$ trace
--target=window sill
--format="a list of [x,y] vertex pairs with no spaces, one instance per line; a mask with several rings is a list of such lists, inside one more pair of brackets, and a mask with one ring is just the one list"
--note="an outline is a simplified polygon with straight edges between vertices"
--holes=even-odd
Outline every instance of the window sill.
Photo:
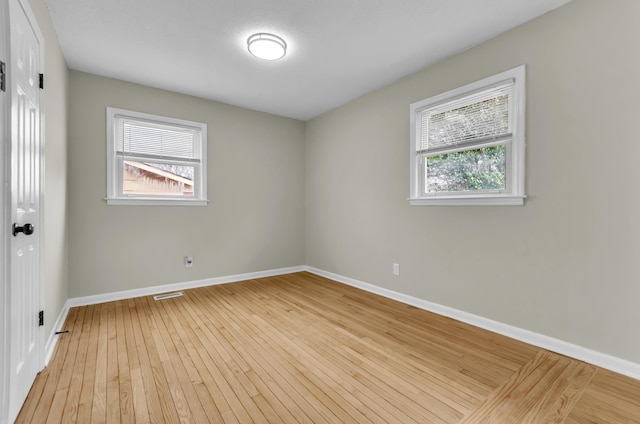
[[119,205],[142,206],[207,206],[209,200],[189,199],[167,199],[145,198],[106,198],[107,205]]
[[419,198],[412,198],[408,199],[411,206],[520,206],[524,205],[524,200],[526,196],[522,195],[448,195],[438,196]]

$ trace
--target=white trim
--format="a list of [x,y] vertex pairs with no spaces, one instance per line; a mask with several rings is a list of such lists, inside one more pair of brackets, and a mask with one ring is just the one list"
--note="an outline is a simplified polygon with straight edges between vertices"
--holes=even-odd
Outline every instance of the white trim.
[[459,310],[387,289],[347,277],[312,267],[307,266],[305,271],[345,284],[447,317],[481,328],[570,357],[640,380],[640,364],[619,358],[583,347],[558,339],[513,326]]
[[82,306],[132,298],[159,294],[169,292],[229,283],[247,280],[287,274],[304,271],[307,268],[304,266],[292,267],[225,276],[185,282],[155,286],[137,289],[108,293],[74,298],[70,298],[65,306],[71,307]]
[[[38,90],[39,98],[39,110],[40,116],[39,122],[40,126],[39,131],[39,168],[40,185],[39,198],[39,218],[40,232],[38,233],[39,241],[39,273],[38,277],[39,283],[39,301],[40,305],[39,310],[44,312],[45,298],[45,274],[46,260],[45,256],[46,234],[44,230],[46,225],[46,207],[45,202],[46,180],[46,157],[45,153],[46,145],[46,101],[46,93],[44,88]],[[43,75],[43,87],[46,87],[45,46],[45,39],[38,22],[28,0],[19,0],[37,37],[40,47],[40,71]],[[45,366],[45,334],[44,327],[41,327],[39,337],[39,363],[41,371]]]
[[494,195],[479,195],[457,196],[445,196],[441,197],[437,196],[420,198],[414,198],[408,199],[411,206],[422,206],[426,205],[433,206],[495,206],[499,205],[506,206],[523,206],[525,197],[527,196],[496,194]]
[[47,366],[52,356],[56,346],[58,339],[57,335],[55,333],[63,330],[63,326],[65,323],[70,308],[68,299],[60,312],[60,313],[53,327],[50,335],[45,346],[44,366]]
[[150,199],[138,197],[133,197],[131,198],[105,198],[108,205],[119,205],[142,206],[207,206],[209,201],[207,200],[196,200],[198,199],[191,200],[182,198],[178,199],[162,199],[158,198]]

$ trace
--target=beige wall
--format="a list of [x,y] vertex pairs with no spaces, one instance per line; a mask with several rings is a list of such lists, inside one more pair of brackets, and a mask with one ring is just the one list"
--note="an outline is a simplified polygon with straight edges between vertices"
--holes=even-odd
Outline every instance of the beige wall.
[[68,71],[44,0],[30,0],[30,4],[35,15],[44,38],[45,56],[45,94],[45,158],[44,253],[45,258],[44,283],[45,339],[51,334],[55,321],[59,315],[68,297],[68,253],[67,222],[67,139]]
[[[304,123],[297,121],[93,75],[72,71],[70,75],[70,92],[69,205],[70,269],[69,297],[84,296],[300,265],[304,264]],[[108,106],[208,123],[208,196],[211,203],[205,207],[155,206],[107,206],[104,198],[106,194],[106,110]],[[183,257],[188,254],[194,257],[194,268],[184,268]]]
[[[640,38],[640,2],[632,0],[609,2],[598,0],[578,0],[507,33],[306,123],[306,264],[590,348],[639,363],[640,275],[637,264],[640,256],[640,148],[636,127],[640,89],[640,56],[637,45]],[[524,207],[409,207],[407,200],[409,192],[409,104],[522,64],[527,65],[527,199]],[[401,264],[401,276],[392,276],[392,262]]]

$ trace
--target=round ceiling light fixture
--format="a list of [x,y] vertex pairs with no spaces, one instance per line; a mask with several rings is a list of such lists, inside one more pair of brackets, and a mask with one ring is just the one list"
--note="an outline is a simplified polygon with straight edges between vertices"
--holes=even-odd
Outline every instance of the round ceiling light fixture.
[[287,47],[286,42],[280,37],[273,34],[265,33],[257,33],[250,36],[247,41],[247,46],[250,53],[256,57],[265,60],[278,60],[285,56]]

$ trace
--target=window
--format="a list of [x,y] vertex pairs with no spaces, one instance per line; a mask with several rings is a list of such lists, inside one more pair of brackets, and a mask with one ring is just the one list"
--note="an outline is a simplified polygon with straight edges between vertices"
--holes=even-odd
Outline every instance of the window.
[[410,110],[411,128],[411,194],[410,205],[520,205],[524,204],[525,106],[525,66],[516,68],[448,92],[411,104]]
[[206,174],[206,151],[207,129],[206,124],[107,107],[107,114],[107,204],[112,205],[207,205]]

